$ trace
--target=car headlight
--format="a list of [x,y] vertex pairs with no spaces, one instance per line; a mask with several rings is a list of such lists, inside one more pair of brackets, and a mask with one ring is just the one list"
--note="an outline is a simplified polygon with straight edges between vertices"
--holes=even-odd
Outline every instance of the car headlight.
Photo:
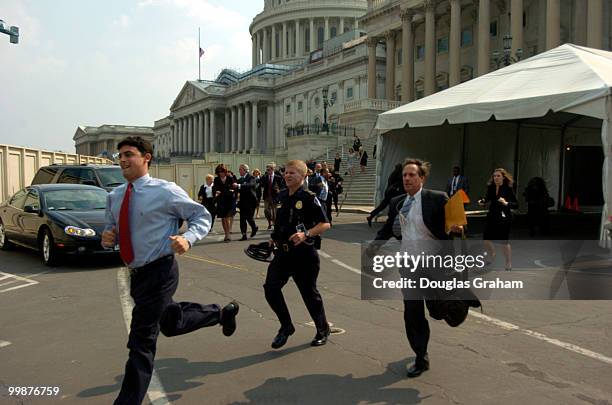
[[73,236],[88,237],[92,237],[96,235],[96,233],[94,229],[88,228],[85,229],[73,226],[67,226],[64,228],[64,232],[68,235]]

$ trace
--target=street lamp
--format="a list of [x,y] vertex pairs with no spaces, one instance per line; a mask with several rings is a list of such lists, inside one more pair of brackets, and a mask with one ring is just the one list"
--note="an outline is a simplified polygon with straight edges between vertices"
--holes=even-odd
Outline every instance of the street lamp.
[[10,43],[14,44],[18,44],[19,36],[19,28],[15,26],[10,26],[10,27],[2,20],[0,20],[0,32],[9,35],[10,39]]
[[498,50],[494,50],[492,54],[493,61],[494,61],[498,69],[503,63],[503,66],[508,66],[513,63],[520,61],[523,53],[523,49],[518,48],[514,56],[511,54],[512,44],[512,35],[505,35],[503,38],[503,54],[500,55],[500,53]]
[[322,127],[322,131],[327,133],[329,129],[328,123],[327,120],[327,108],[332,106],[334,102],[333,98],[332,100],[328,99],[328,87],[324,87],[322,91],[323,97],[324,118],[324,122]]

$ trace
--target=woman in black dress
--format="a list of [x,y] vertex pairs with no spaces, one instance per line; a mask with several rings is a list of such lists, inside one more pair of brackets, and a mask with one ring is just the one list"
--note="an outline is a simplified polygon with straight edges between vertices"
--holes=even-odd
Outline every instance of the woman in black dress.
[[252,175],[255,177],[256,181],[256,193],[257,203],[256,207],[255,218],[258,219],[259,217],[259,210],[261,202],[262,194],[262,190],[260,182],[261,177],[261,173],[259,169],[255,168],[253,171]]
[[227,175],[227,170],[223,164],[219,164],[215,170],[216,177],[215,177],[213,185],[213,193],[216,203],[216,212],[218,217],[222,219],[222,224],[225,235],[224,242],[230,242],[232,211],[234,203],[234,190],[232,189],[233,179]]
[[363,147],[359,148],[360,160],[361,174],[365,173],[367,165],[368,155],[366,151],[365,151]]
[[512,221],[512,214],[511,210],[518,208],[518,203],[512,187],[513,181],[512,177],[504,168],[498,168],[493,171],[492,177],[488,185],[486,197],[478,201],[481,206],[489,205],[483,237],[489,258],[488,262],[493,262],[496,254],[492,241],[503,244],[503,251],[505,258],[505,266],[506,270],[511,270],[512,265],[511,260],[511,246],[509,242],[509,237]]

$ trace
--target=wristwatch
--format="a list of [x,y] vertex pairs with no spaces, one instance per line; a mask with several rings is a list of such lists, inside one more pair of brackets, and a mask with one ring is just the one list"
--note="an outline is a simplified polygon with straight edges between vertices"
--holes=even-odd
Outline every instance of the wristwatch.
[[309,230],[306,230],[304,233],[306,238],[310,238],[311,236]]

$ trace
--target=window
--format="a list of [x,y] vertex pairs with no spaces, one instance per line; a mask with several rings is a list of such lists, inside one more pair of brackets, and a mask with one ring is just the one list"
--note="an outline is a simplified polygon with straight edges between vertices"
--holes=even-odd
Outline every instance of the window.
[[425,49],[423,45],[417,45],[416,50],[416,56],[417,60],[423,60],[424,58],[424,53]]
[[35,210],[39,210],[39,205],[40,207],[38,193],[35,191],[30,191],[30,192],[27,196],[24,203],[24,207],[30,205],[28,206],[32,206]]
[[60,176],[58,180],[58,183],[76,184],[80,184],[79,183],[80,168],[76,167],[78,168],[68,168],[64,169]]
[[397,52],[397,65],[402,65],[402,58],[403,60],[402,53],[402,48],[399,48]]
[[41,167],[32,182],[32,184],[46,184],[51,183],[54,177],[57,172],[57,168],[55,167]]
[[335,102],[337,99],[337,92],[335,91],[334,90],[331,94],[331,98],[330,100]]
[[353,98],[353,87],[347,87],[346,98],[349,99]]
[[320,102],[320,101],[319,97],[315,97],[314,102],[317,108],[318,106],[319,108]]
[[287,114],[291,112],[291,106],[292,105],[288,104],[286,106],[286,112]]
[[317,31],[317,48],[321,48],[323,44],[324,40],[324,29],[323,27],[319,27]]
[[9,203],[12,206],[16,208],[21,209],[23,208],[26,197],[26,191],[24,190],[20,190],[12,197]]
[[416,99],[420,99],[424,97],[424,91],[422,90],[417,90],[416,93]]
[[437,41],[437,53],[443,53],[448,52],[449,42],[448,43],[449,39],[447,35],[446,37],[440,38]]
[[305,30],[305,50],[310,50],[310,30],[311,29],[307,28]]
[[298,111],[302,111],[303,107],[303,101],[298,101],[297,108]]
[[333,25],[330,29],[330,38],[336,37],[337,35],[337,28],[334,26]]
[[473,37],[472,28],[470,27],[462,30],[461,37],[461,45],[462,47],[471,46],[473,42]]
[[498,33],[498,30],[497,21],[494,21],[490,23],[490,34],[492,37],[496,37]]

